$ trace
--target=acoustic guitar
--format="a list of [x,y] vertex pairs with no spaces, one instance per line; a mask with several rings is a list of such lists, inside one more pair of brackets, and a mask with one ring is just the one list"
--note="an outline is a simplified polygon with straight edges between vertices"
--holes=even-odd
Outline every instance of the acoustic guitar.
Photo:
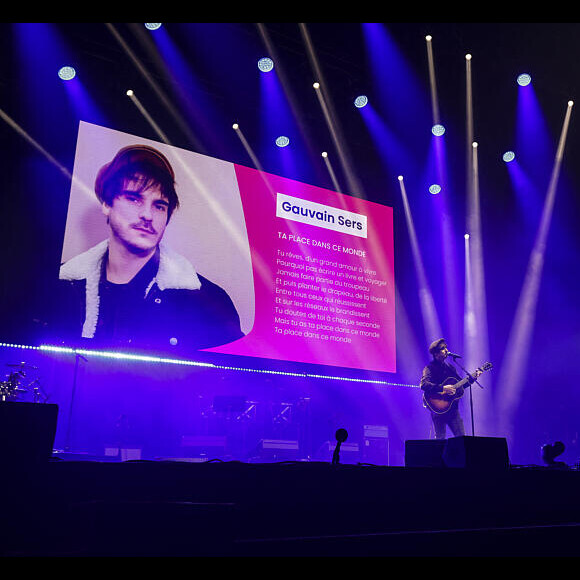
[[[455,377],[450,377],[443,381],[440,386],[442,388],[447,385],[453,385],[456,389],[453,395],[444,393],[443,391],[430,393],[431,394],[423,393],[423,400],[426,407],[436,414],[443,414],[448,412],[451,408],[455,401],[462,397],[466,388],[472,386],[469,382],[470,378],[469,376],[459,380]],[[487,362],[470,375],[475,379],[484,372],[491,369],[493,364]]]

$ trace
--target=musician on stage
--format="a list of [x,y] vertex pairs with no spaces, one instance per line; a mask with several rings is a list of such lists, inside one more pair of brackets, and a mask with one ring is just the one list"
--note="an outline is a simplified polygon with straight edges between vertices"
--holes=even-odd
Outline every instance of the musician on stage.
[[[421,388],[427,396],[436,393],[444,393],[451,396],[455,395],[455,387],[452,383],[441,387],[443,382],[450,378],[460,381],[460,377],[454,366],[445,361],[449,354],[445,339],[441,338],[431,343],[428,350],[434,359],[424,367],[420,383]],[[441,414],[435,413],[430,409],[436,439],[445,439],[448,426],[454,436],[461,436],[465,434],[464,424],[459,409],[459,400],[455,400],[447,412]],[[470,377],[469,383],[473,382]]]

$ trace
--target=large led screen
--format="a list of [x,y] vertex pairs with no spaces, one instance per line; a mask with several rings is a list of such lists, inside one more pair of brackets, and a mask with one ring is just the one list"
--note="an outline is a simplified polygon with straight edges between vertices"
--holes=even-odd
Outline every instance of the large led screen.
[[88,345],[155,349],[182,353],[203,352],[386,372],[396,372],[393,223],[392,208],[111,129],[80,122],[59,278],[63,292],[56,318],[54,338],[62,342],[82,340]]

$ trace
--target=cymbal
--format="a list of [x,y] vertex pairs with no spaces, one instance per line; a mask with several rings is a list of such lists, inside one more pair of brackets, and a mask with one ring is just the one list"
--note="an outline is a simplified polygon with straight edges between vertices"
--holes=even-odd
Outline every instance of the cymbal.
[[25,362],[20,362],[22,363],[16,363],[10,364],[12,363],[7,363],[6,366],[14,368],[18,367],[24,369],[37,369],[37,367],[29,364]]

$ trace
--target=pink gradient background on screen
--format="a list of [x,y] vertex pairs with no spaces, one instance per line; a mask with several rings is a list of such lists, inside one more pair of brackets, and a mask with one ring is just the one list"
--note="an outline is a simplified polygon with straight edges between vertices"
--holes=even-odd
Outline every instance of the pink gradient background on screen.
[[[255,293],[255,318],[252,330],[243,338],[235,342],[208,350],[215,352],[385,372],[396,372],[393,223],[392,208],[246,167],[235,165],[251,251]],[[367,238],[363,238],[313,225],[301,223],[276,216],[276,197],[279,193],[367,216]],[[285,282],[292,285],[292,280],[277,275],[279,264],[277,260],[288,253],[303,256],[294,263],[314,266],[311,273],[320,271],[320,260],[329,260],[332,272],[340,271],[350,276],[345,281],[349,287],[335,287],[342,282],[335,277],[322,274],[312,284],[316,287],[325,286],[333,291],[346,290],[350,296],[339,296],[344,300],[366,304],[363,310],[336,303],[337,294],[282,286]],[[352,335],[334,330],[338,326],[354,329],[353,317],[336,312],[336,307],[343,311],[365,312],[366,318],[360,320],[372,322],[376,326],[360,329],[372,331],[373,336]],[[276,323],[275,318],[300,320],[300,327]],[[284,308],[291,313],[301,312],[302,316],[294,317],[283,314]],[[299,308],[295,308],[296,292],[300,292]],[[321,282],[321,278],[334,280],[334,284]],[[335,318],[352,321],[341,325]],[[379,301],[370,300],[370,295],[379,297]],[[315,308],[306,308],[306,302],[313,304]],[[309,300],[307,295],[319,297]],[[290,334],[299,330],[301,335]],[[280,289],[289,291],[281,294]]]

